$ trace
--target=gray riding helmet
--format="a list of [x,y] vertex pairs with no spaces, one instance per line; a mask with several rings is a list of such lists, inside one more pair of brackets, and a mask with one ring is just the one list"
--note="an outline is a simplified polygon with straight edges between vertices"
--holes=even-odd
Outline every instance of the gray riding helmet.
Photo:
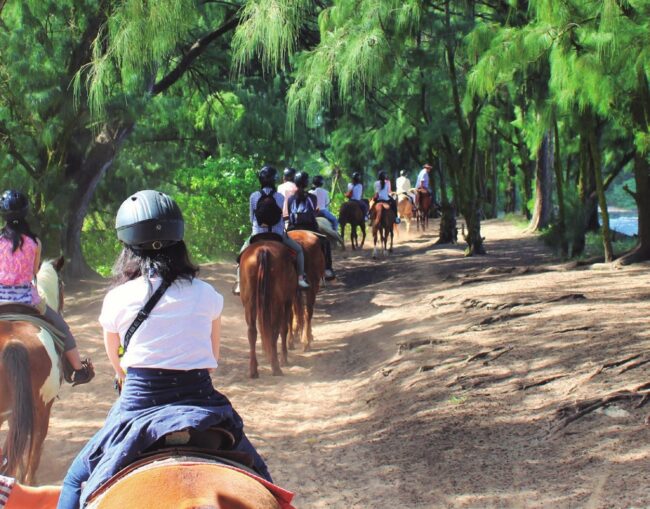
[[142,190],[132,195],[124,201],[117,212],[116,221],[117,238],[125,244],[138,249],[151,250],[158,250],[176,243],[182,240],[184,235],[184,220],[180,209],[174,200],[164,193],[153,190]]

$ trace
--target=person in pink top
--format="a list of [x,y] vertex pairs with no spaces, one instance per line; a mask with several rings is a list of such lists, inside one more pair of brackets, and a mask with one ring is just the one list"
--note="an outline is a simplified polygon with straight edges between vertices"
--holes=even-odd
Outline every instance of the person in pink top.
[[14,190],[6,190],[0,198],[0,215],[5,223],[0,232],[0,303],[19,303],[33,306],[51,323],[64,334],[64,355],[74,372],[65,379],[74,385],[88,383],[94,376],[94,369],[90,360],[80,358],[75,339],[68,326],[59,313],[48,306],[41,299],[33,282],[39,269],[41,260],[41,242],[31,230],[26,218],[28,210],[28,199],[22,192]]

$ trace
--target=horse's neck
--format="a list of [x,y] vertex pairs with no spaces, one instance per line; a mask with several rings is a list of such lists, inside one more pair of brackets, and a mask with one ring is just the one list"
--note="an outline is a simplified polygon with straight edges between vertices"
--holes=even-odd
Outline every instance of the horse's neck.
[[37,275],[37,284],[39,293],[46,303],[53,309],[58,310],[60,306],[59,297],[58,275],[53,267],[50,263],[46,262],[41,267]]

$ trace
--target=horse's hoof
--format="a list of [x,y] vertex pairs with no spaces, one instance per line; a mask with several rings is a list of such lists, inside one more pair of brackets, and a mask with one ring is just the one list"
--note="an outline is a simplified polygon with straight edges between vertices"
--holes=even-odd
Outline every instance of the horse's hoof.
[[305,353],[311,351],[311,346],[308,344],[303,346],[303,353]]
[[251,379],[255,379],[259,378],[259,373],[257,372],[253,372],[255,373],[250,373],[249,375]]
[[283,373],[281,369],[278,368],[274,370],[273,371],[272,375],[275,376],[283,376]]

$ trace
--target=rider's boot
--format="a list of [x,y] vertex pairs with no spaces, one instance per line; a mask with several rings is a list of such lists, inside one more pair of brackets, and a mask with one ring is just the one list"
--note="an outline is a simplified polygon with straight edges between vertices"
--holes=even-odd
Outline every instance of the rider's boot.
[[327,269],[326,269],[324,274],[325,280],[329,281],[332,280],[336,279],[336,275],[333,269],[329,268]]
[[87,383],[93,379],[95,375],[94,367],[90,359],[87,358],[82,361],[82,368],[75,370],[72,376],[72,385],[74,386]]
[[307,281],[305,276],[304,275],[300,275],[298,278],[298,285],[300,289],[309,289],[310,287],[309,283]]
[[395,222],[396,224],[400,224],[401,223],[401,219],[397,216],[396,215]]

